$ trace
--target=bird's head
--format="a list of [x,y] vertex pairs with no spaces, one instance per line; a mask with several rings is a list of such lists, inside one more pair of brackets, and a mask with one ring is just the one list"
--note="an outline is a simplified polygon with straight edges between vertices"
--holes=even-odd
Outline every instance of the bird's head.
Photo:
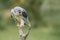
[[14,7],[11,11],[12,14],[14,14],[14,16],[22,16],[26,17],[27,16],[25,12],[26,12],[26,10],[22,8],[17,6],[18,7]]
[[22,11],[20,10],[18,10],[17,13],[20,17],[22,15]]

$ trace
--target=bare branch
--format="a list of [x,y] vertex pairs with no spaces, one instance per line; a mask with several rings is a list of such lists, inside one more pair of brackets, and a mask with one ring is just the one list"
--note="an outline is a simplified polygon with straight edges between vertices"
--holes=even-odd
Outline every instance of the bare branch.
[[26,40],[26,39],[30,32],[31,27],[29,27],[27,33],[25,35],[22,30],[23,29],[19,29],[19,34],[21,38],[21,40]]

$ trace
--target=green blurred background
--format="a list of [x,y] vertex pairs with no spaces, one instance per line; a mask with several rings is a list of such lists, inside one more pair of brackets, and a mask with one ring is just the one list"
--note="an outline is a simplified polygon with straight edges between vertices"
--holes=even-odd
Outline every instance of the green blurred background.
[[[60,0],[0,0],[0,40],[20,40],[20,35],[19,37],[18,29],[17,29],[15,21],[10,17],[11,9],[16,6],[20,6],[24,8],[25,9],[26,9],[29,19],[32,25],[32,28],[30,33],[28,37],[27,36],[27,40],[60,40]],[[26,28],[25,27],[22,29],[26,31]]]

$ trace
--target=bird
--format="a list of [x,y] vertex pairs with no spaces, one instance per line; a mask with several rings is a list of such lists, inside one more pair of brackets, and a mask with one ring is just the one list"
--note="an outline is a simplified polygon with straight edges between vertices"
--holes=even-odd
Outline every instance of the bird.
[[25,23],[30,27],[31,26],[29,21],[27,13],[25,9],[19,6],[17,6],[12,9],[11,10],[11,18],[12,16],[15,20],[17,24],[18,27],[19,25],[19,28],[24,26],[24,22]]

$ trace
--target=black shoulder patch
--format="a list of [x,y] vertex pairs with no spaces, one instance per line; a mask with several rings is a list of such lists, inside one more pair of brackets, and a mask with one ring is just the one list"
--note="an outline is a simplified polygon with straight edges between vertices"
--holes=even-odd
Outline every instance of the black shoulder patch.
[[23,11],[22,13],[23,17],[27,19],[27,15],[26,12]]

